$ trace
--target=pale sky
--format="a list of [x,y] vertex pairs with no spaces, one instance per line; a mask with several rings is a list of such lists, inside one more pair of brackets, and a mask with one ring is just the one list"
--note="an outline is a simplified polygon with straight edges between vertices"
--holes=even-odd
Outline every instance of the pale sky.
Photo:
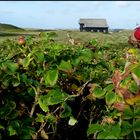
[[131,29],[135,28],[136,24],[136,23],[140,24],[140,1],[0,1],[0,23],[5,23],[14,25],[19,27],[28,28],[32,28],[53,29],[76,29],[80,28],[78,23],[80,18],[104,18],[106,19],[109,26],[109,28],[120,28]]

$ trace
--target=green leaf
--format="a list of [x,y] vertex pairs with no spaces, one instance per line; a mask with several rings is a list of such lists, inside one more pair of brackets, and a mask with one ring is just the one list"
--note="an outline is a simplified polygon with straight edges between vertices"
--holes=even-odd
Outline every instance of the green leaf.
[[87,132],[87,136],[88,136],[97,132],[99,132],[103,130],[103,127],[101,125],[97,124],[91,124],[88,129]]
[[18,68],[18,64],[12,62],[8,62],[7,65],[8,69],[12,72],[14,73]]
[[44,53],[42,52],[36,52],[35,54],[37,58],[37,61],[40,62],[44,61]]
[[124,108],[123,117],[125,119],[129,119],[133,118],[133,112],[131,108],[130,107],[129,105],[127,108]]
[[4,126],[0,124],[0,131],[1,129],[4,130]]
[[47,121],[51,124],[56,123],[57,122],[57,118],[52,114],[48,114],[46,117]]
[[140,131],[140,119],[138,119],[134,122],[133,127],[133,129],[136,131]]
[[96,39],[92,39],[91,41],[90,39],[90,44],[94,46],[97,45],[97,40]]
[[59,90],[50,90],[46,96],[44,97],[46,97],[46,101],[47,105],[54,105],[62,102],[69,96],[65,93],[63,93]]
[[137,92],[139,88],[136,83],[137,82],[132,81],[129,86],[129,90],[133,93],[137,93]]
[[8,126],[9,135],[12,136],[12,135],[16,135],[17,133],[15,129],[10,125],[11,126]]
[[12,84],[14,88],[15,87],[19,86],[20,82],[18,79],[13,78],[12,80]]
[[136,118],[140,118],[140,106],[138,106],[134,111],[134,117]]
[[11,80],[11,78],[6,78],[8,79],[3,79],[2,84],[4,87],[8,87]]
[[13,111],[16,107],[16,102],[15,102],[11,100],[9,100],[7,104]]
[[116,99],[116,93],[114,92],[111,92],[107,93],[105,97],[106,101],[107,104],[110,105],[114,103]]
[[133,129],[132,125],[128,122],[127,121],[123,121],[122,123],[121,130],[121,135],[124,136],[125,136],[131,133]]
[[46,95],[41,95],[39,98],[38,102],[40,107],[44,112],[48,112],[49,110],[48,105],[46,101],[47,99]]
[[118,139],[118,138],[112,135],[109,135],[103,139],[109,139],[107,140],[112,139]]
[[69,125],[74,126],[77,122],[77,120],[72,116],[71,116],[68,122]]
[[45,79],[45,83],[50,85],[53,86],[56,84],[58,77],[58,70],[49,70],[46,74]]
[[107,138],[108,134],[106,131],[104,131],[100,132],[97,136],[97,139],[105,139],[106,136]]
[[7,106],[3,106],[5,107],[1,107],[0,110],[0,117],[5,119],[6,116],[12,112],[11,108]]
[[61,118],[65,118],[71,116],[72,108],[71,110],[70,106],[67,105],[65,101],[62,105],[62,107],[65,109],[61,112],[60,116]]
[[103,89],[107,92],[111,92],[114,88],[114,85],[112,84],[110,84],[108,85]]
[[5,119],[10,120],[12,120],[18,117],[19,115],[19,111],[15,110],[14,110],[6,116],[5,115]]
[[[135,71],[135,69],[139,68],[139,64],[134,63],[132,64],[127,67],[127,71],[130,72],[128,71],[132,72]],[[136,72],[134,72],[134,73],[135,73]]]
[[140,67],[136,67],[133,71],[133,72],[138,78],[140,81]]
[[72,61],[72,65],[74,66],[78,66],[81,60],[81,58],[79,56],[78,58],[74,58]]
[[124,101],[123,97],[119,96],[121,95],[116,94],[116,98],[117,102],[124,103]]
[[125,88],[131,80],[131,77],[129,76],[125,78],[120,84],[120,86]]
[[30,126],[24,126],[23,130],[22,128],[21,139],[32,139],[32,134],[36,133],[35,132],[35,128]]
[[114,125],[113,125],[111,129],[111,131],[110,131],[108,136],[112,136],[111,135],[119,138],[121,131],[120,125],[118,124]]
[[70,71],[72,69],[72,65],[71,65],[70,61],[67,61],[61,60],[61,62],[58,68],[63,71]]
[[30,54],[25,58],[23,59],[22,63],[23,67],[27,68],[32,60],[34,59],[29,57],[32,55]]
[[45,119],[45,116],[42,114],[37,113],[37,118],[35,119],[37,123],[38,122],[39,122],[43,123]]
[[87,49],[82,49],[80,52],[80,59],[84,61],[85,62],[89,63],[92,59],[93,55],[93,52],[89,49],[85,48]]
[[100,98],[104,96],[106,92],[100,88],[99,87],[95,87],[95,89],[93,91],[93,96],[97,98]]

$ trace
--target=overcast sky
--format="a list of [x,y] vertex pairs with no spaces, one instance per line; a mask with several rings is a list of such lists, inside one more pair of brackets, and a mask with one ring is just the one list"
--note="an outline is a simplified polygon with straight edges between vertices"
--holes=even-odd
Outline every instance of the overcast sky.
[[15,25],[20,27],[27,28],[32,28],[53,29],[58,29],[56,28],[62,29],[79,28],[79,26],[78,22],[80,18],[106,18],[109,26],[109,28],[124,28],[128,29],[131,28],[131,29],[135,28],[136,24],[136,23],[140,24],[140,1],[0,1],[0,23],[6,23]]

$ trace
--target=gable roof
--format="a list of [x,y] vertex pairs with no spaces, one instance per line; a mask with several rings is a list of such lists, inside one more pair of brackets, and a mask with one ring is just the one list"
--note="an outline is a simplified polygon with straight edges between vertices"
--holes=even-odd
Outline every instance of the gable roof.
[[84,24],[85,27],[108,27],[106,19],[88,19],[82,18],[79,20],[79,24]]

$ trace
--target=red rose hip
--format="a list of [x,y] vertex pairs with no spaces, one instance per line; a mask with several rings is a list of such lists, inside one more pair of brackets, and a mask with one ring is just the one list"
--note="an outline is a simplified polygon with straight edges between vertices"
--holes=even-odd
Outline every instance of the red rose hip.
[[134,32],[134,37],[138,40],[140,40],[140,27],[137,27]]
[[18,43],[20,45],[25,45],[25,37],[23,36],[19,36]]

